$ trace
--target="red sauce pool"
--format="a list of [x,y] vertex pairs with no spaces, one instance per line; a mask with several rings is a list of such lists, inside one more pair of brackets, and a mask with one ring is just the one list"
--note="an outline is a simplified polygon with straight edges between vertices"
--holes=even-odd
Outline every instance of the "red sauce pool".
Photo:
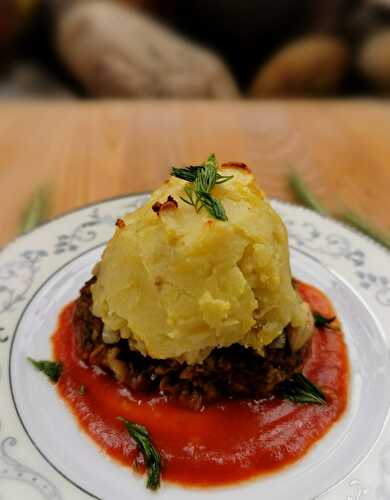
[[[229,401],[206,408],[204,412],[197,412],[166,402],[164,398],[145,396],[132,393],[99,370],[86,366],[78,359],[75,349],[73,323],[74,303],[70,303],[61,313],[58,327],[53,337],[54,357],[63,363],[63,373],[57,385],[58,392],[68,404],[82,429],[110,456],[125,465],[131,466],[138,454],[135,446],[117,416],[145,425],[161,454],[163,462],[162,478],[192,486],[221,485],[248,479],[259,474],[273,472],[298,460],[319,440],[342,415],[347,404],[349,369],[346,347],[341,332],[325,328],[319,329],[314,334],[312,352],[304,367],[304,374],[319,386],[325,394],[328,402],[327,406],[300,404],[274,399],[258,401]],[[297,283],[298,291],[314,310],[328,317],[333,316],[334,311],[328,299],[318,290],[302,283]],[[80,386],[85,386],[85,392],[81,395]]]

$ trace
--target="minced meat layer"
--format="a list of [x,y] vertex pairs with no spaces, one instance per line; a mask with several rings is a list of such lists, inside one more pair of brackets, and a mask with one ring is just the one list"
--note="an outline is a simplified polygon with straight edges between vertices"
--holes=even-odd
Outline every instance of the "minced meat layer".
[[292,352],[286,334],[266,348],[265,357],[259,355],[254,350],[237,344],[224,348],[215,348],[201,364],[190,365],[171,359],[153,359],[129,348],[128,341],[123,339],[114,344],[105,344],[102,339],[103,324],[101,320],[93,315],[91,311],[92,299],[90,287],[96,278],[92,278],[83,287],[77,300],[74,319],[76,330],[78,354],[88,364],[98,366],[113,375],[117,380],[135,391],[163,394],[169,398],[197,410],[213,402],[227,398],[240,399],[258,399],[270,396],[280,383],[289,378],[302,367],[303,362],[310,349],[310,342],[297,352]]

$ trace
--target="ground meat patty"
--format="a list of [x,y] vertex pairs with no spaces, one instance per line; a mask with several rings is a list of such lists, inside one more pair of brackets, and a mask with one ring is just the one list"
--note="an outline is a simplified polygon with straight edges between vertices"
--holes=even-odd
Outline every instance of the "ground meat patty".
[[271,395],[279,383],[291,377],[293,373],[299,370],[310,348],[310,342],[297,352],[292,352],[285,335],[266,348],[266,356],[262,357],[252,349],[236,344],[226,348],[215,348],[201,364],[190,365],[170,359],[160,360],[144,356],[136,351],[130,350],[128,342],[123,339],[112,345],[105,344],[102,339],[103,324],[101,320],[93,315],[91,311],[92,298],[90,287],[96,278],[92,278],[81,290],[76,306],[74,319],[77,339],[77,347],[79,355],[87,364],[96,365],[111,373],[119,381],[134,390],[145,392],[159,392],[194,409],[200,409],[207,404],[226,398],[257,399]]

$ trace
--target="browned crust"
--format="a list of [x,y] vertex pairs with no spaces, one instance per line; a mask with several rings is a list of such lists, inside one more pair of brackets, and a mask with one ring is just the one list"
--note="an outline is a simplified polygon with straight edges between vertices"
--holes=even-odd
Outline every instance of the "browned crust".
[[176,200],[172,197],[174,196],[169,195],[167,199],[167,201],[162,203],[158,201],[153,204],[152,206],[152,210],[158,215],[162,212],[167,210],[176,209],[178,208],[178,204]]
[[119,218],[116,221],[115,225],[119,228],[122,229],[126,227],[126,224],[123,219]]
[[252,173],[250,168],[244,163],[240,162],[225,162],[227,163],[223,163],[220,167],[222,169],[236,169],[244,171],[248,173]]
[[158,276],[156,277],[154,282],[156,287],[159,288],[164,284],[164,281],[162,277],[160,276]]

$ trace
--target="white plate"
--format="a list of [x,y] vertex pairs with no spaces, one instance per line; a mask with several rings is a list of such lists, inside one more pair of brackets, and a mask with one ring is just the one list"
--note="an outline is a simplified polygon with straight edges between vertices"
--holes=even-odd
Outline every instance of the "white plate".
[[201,489],[187,489],[166,483],[156,495],[144,489],[144,480],[108,458],[83,434],[52,386],[25,361],[27,356],[39,358],[50,357],[50,338],[60,309],[76,295],[113,231],[113,224],[117,217],[136,208],[145,201],[148,195],[135,195],[106,201],[65,215],[18,239],[0,253],[0,500],[25,500],[42,499],[53,500],[100,498],[106,500],[156,498],[178,500],[195,499],[235,499],[242,494],[249,500],[263,498],[275,500],[306,500],[319,497],[330,500],[390,499],[390,425],[386,422],[390,401],[390,367],[388,326],[390,322],[390,254],[366,238],[331,220],[295,206],[273,201],[274,206],[281,214],[289,230],[293,272],[295,276],[320,288],[331,298],[343,323],[352,370],[350,400],[346,414],[331,430],[301,461],[277,474],[225,488]]

